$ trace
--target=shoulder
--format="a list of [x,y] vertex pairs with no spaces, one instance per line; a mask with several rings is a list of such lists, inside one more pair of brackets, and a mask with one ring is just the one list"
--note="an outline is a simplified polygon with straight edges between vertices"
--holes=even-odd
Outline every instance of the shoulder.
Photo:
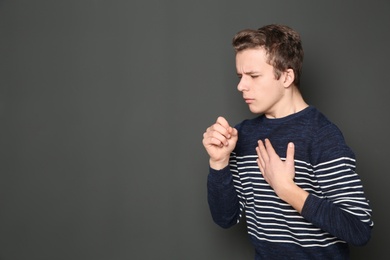
[[311,122],[311,126],[312,125],[318,129],[320,129],[329,126],[333,124],[326,116],[315,107],[314,106],[310,106],[307,113],[305,118]]
[[316,157],[316,161],[330,160],[341,157],[347,157],[354,158],[355,156],[353,152],[346,142],[343,134],[339,127],[328,119],[326,116],[317,110],[314,122],[315,128],[313,132],[312,156]]
[[342,134],[340,130],[336,124],[335,124],[325,115],[316,108],[312,106],[309,107],[309,108],[303,116],[297,120],[301,128],[303,123],[307,128],[306,130],[312,132],[311,137],[312,136],[317,139],[324,135],[336,135],[342,137]]
[[315,132],[316,139],[329,138],[340,138],[344,140],[343,134],[342,133],[338,126],[335,124],[330,120],[321,112],[317,109],[313,107],[313,112],[312,121],[316,131]]

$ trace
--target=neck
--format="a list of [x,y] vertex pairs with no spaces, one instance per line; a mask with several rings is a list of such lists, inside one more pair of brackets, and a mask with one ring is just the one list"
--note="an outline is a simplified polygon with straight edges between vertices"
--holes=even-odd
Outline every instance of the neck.
[[281,118],[299,112],[308,107],[308,105],[304,100],[298,88],[294,86],[286,91],[285,95],[281,101],[276,108],[268,113],[264,113],[267,118]]

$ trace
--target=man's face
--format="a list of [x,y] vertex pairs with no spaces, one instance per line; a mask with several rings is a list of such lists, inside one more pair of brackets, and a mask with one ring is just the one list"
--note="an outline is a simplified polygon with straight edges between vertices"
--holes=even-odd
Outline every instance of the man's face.
[[274,67],[267,63],[267,58],[266,51],[262,48],[258,48],[256,49],[248,49],[241,51],[236,54],[236,65],[237,73],[240,79],[237,89],[241,92],[245,101],[248,105],[251,112],[256,114],[260,114],[264,113],[267,117],[276,117],[283,108],[284,95],[285,91],[285,87],[283,84],[283,75],[278,79],[275,78]]

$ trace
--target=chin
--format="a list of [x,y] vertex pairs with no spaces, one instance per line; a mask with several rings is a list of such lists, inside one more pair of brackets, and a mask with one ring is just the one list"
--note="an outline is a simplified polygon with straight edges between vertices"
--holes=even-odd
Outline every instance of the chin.
[[253,108],[249,107],[250,112],[254,114],[263,114],[264,112],[264,110]]

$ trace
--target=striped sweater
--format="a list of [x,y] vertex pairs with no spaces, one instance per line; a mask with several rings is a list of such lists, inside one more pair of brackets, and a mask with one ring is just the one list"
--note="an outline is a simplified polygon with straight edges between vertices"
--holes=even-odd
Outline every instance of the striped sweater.
[[[210,169],[208,177],[208,200],[212,216],[215,222],[222,227],[227,228],[237,223],[245,215],[247,229],[256,251],[256,259],[348,259],[349,253],[348,244],[359,246],[366,244],[370,238],[373,223],[371,219],[371,209],[364,193],[361,181],[355,170],[355,157],[353,151],[347,146],[340,130],[315,108],[311,106],[299,112],[280,119],[271,119],[261,116],[249,120],[245,120],[236,126],[239,138],[230,158],[230,165],[221,170]],[[287,144],[292,141],[295,145],[295,183],[310,194],[305,202],[301,214],[279,198],[263,177],[256,162],[257,157],[255,149],[258,140],[269,139],[278,155],[284,160],[286,155]]]

